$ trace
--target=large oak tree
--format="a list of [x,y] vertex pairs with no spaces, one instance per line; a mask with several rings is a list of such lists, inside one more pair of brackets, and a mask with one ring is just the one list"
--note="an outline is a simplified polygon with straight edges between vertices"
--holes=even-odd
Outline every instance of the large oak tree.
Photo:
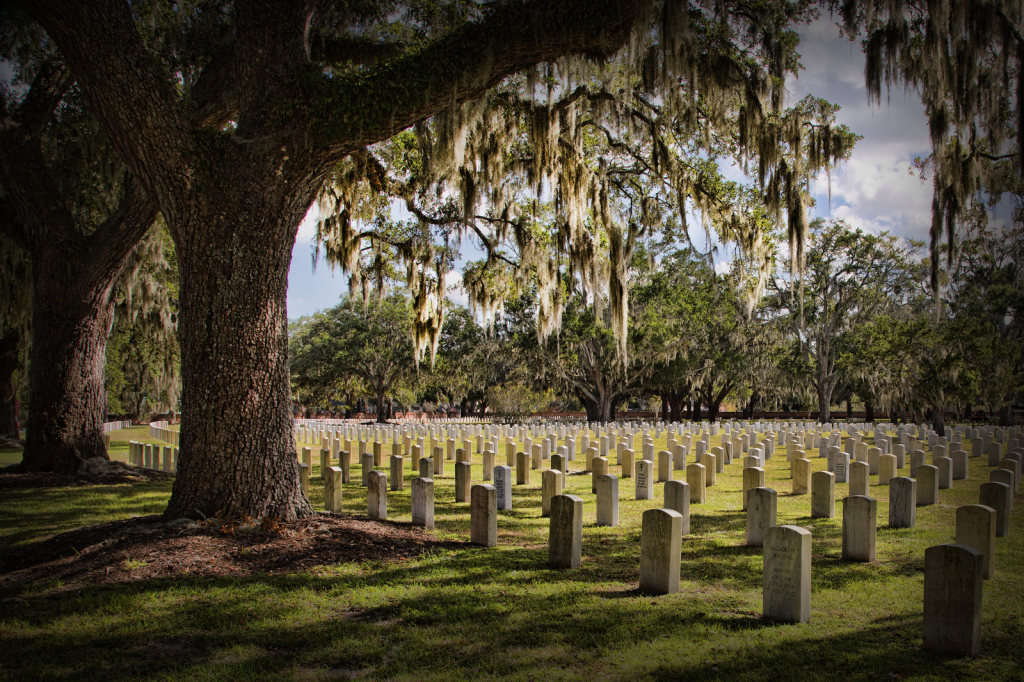
[[169,72],[153,45],[141,36],[130,5],[122,0],[81,3],[68,0],[34,0],[20,3],[56,43],[112,144],[165,216],[179,254],[182,372],[182,451],[168,515],[226,513],[292,519],[312,512],[299,487],[291,425],[285,299],[288,269],[297,228],[329,170],[346,156],[453,105],[481,95],[511,72],[567,54],[607,57],[623,46],[644,4],[625,0],[503,3],[372,68],[352,68],[387,51],[350,30],[372,15],[387,15],[392,6],[359,7],[321,1],[257,0],[225,6],[203,5],[202,11],[229,15],[232,31],[187,74]]

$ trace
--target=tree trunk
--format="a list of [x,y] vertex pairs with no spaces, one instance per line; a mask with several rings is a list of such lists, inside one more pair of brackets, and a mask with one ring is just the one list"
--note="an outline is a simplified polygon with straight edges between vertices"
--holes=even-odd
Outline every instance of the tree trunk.
[[932,429],[940,436],[945,436],[944,415],[944,410],[933,407],[932,412]]
[[874,410],[873,404],[869,401],[865,401],[865,421],[872,423],[875,421]]
[[660,395],[661,399],[661,407],[660,411],[661,415],[661,420],[665,422],[669,421],[669,393],[663,393]]
[[616,397],[609,393],[601,393],[597,401],[596,406],[600,421],[605,422],[615,421],[615,410],[617,401]]
[[385,393],[382,387],[377,391],[376,400],[376,423],[387,423],[388,416],[385,407]]
[[14,375],[18,368],[18,351],[21,334],[15,330],[10,330],[0,337],[0,438],[20,439],[16,411],[16,387],[14,381]]
[[102,436],[105,400],[104,375],[106,344],[113,320],[112,277],[90,288],[83,289],[73,276],[82,267],[67,268],[66,259],[74,259],[70,254],[54,254],[38,248],[33,255],[33,341],[30,352],[29,381],[31,400],[22,470],[29,471],[75,472],[85,460],[93,458],[108,459]]
[[852,399],[847,398],[846,402],[846,406],[847,420],[852,420],[853,416]]
[[827,423],[831,422],[831,409],[830,405],[832,397],[832,393],[823,382],[819,382],[817,392],[819,412],[819,423]]
[[[30,356],[28,383],[31,395],[25,448],[20,468],[25,471],[74,472],[88,458],[107,458],[102,436],[106,399],[104,384],[105,347],[113,322],[114,284],[128,262],[129,256],[157,217],[157,207],[130,175],[126,176],[117,203],[103,222],[89,223],[82,208],[83,197],[68,192],[49,170],[40,136],[71,81],[62,65],[48,61],[35,79],[26,98],[38,96],[37,109],[31,109],[21,121],[21,111],[0,130],[0,179],[17,212],[17,222],[8,217],[8,235],[31,256],[33,335]],[[104,202],[98,197],[87,197],[88,201]]]
[[[179,321],[182,375],[181,412],[181,454],[171,498],[165,513],[169,518],[211,516],[219,511],[236,518],[293,520],[314,513],[299,484],[298,463],[292,432],[292,407],[290,391],[286,301],[287,279],[296,229],[313,197],[313,184],[284,191],[278,178],[261,184],[258,177],[248,183],[222,179],[224,190],[190,198],[189,209],[169,218],[177,245],[187,238],[189,246],[178,250],[181,306]],[[240,162],[222,162],[226,175],[231,166],[249,169]]]
[[999,420],[998,422],[999,426],[1007,427],[1013,425],[1013,402],[1012,399],[1001,407],[999,413]]
[[460,417],[463,418],[467,417],[468,411],[468,398],[463,398],[460,403]]
[[701,403],[701,399],[699,395],[693,399],[692,404],[692,420],[698,423],[702,421],[701,410],[702,412]]
[[679,422],[683,421],[682,417],[683,407],[683,399],[681,393],[677,392],[670,393],[672,399],[671,406],[671,413],[670,417],[672,422]]
[[708,390],[704,397],[707,405],[709,422],[713,422],[716,421],[718,414],[718,407],[713,399],[711,390]]

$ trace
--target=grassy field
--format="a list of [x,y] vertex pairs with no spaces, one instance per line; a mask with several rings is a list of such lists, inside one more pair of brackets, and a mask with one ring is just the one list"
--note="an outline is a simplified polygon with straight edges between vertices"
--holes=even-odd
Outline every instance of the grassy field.
[[[147,443],[164,445],[164,442],[149,436],[149,426],[135,426],[130,428],[118,430],[110,432],[111,438],[111,445],[108,450],[108,454],[112,460],[127,462],[129,441],[137,441]],[[0,467],[16,463],[21,461],[21,449],[0,448]],[[170,429],[177,430],[178,426],[174,426]]]
[[[412,561],[331,565],[285,576],[213,580],[171,579],[55,594],[46,584],[16,593],[0,585],[0,679],[9,680],[220,680],[293,679],[457,680],[474,679],[644,680],[939,679],[1024,680],[1024,512],[1018,498],[1008,538],[998,538],[996,577],[984,585],[983,653],[975,658],[951,658],[920,649],[924,548],[954,540],[955,507],[978,502],[978,487],[991,471],[979,458],[970,459],[970,477],[941,492],[939,505],[918,508],[916,529],[888,530],[888,489],[871,486],[878,503],[878,562],[857,564],[840,561],[843,484],[837,484],[836,519],[810,519],[810,495],[793,496],[784,453],[767,463],[767,485],[777,490],[779,523],[797,524],[813,531],[812,607],[810,624],[778,625],[761,621],[762,550],[744,546],[745,514],[740,510],[741,464],[728,465],[703,505],[691,505],[691,534],[683,540],[680,593],[654,598],[637,593],[641,513],[662,504],[661,484],[653,501],[633,501],[632,480],[620,480],[620,527],[595,527],[595,500],[580,458],[571,463],[566,491],[584,498],[583,566],[576,571],[547,569],[547,520],[540,516],[540,474],[532,471],[531,486],[513,486],[514,510],[499,513],[499,547],[435,552]],[[163,510],[171,483],[150,484],[0,492],[0,552],[74,527]],[[446,477],[434,480],[438,537],[468,541],[470,505],[454,502],[453,462],[446,462]],[[401,524],[410,521],[409,481],[414,476],[406,462],[405,490],[388,494],[389,518]],[[344,489],[346,513],[365,514],[366,490],[351,484]],[[312,502],[323,509],[323,488],[314,465]],[[144,439],[133,429],[115,433],[115,444]],[[481,456],[474,457],[473,481],[481,481]],[[825,469],[825,459],[813,458],[814,471]],[[354,464],[352,480],[359,483],[359,467]]]

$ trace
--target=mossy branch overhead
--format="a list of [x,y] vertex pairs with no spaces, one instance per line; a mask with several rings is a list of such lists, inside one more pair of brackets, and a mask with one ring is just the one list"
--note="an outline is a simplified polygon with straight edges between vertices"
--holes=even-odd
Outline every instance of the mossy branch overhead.
[[[784,72],[796,69],[792,25],[816,16],[808,7],[766,8],[753,22],[746,9],[724,3],[711,8],[667,4],[633,32],[627,49],[610,62],[600,64],[570,56],[539,65],[501,83],[477,100],[448,106],[424,124],[366,152],[386,162],[354,165],[367,171],[335,173],[333,192],[341,198],[321,224],[323,244],[348,244],[347,250],[328,253],[328,259],[351,271],[363,240],[387,239],[373,228],[360,231],[346,227],[359,207],[370,207],[352,192],[382,184],[418,217],[421,236],[436,228],[438,243],[457,250],[465,234],[476,240],[486,256],[483,268],[500,268],[502,277],[483,277],[477,266],[462,277],[472,302],[488,317],[530,277],[541,288],[536,327],[541,340],[558,330],[564,298],[561,293],[562,262],[598,306],[608,304],[622,362],[628,362],[625,340],[629,282],[625,272],[634,240],[654,238],[667,222],[680,225],[688,241],[687,212],[698,212],[708,235],[739,245],[757,271],[747,295],[752,301],[760,294],[775,258],[764,230],[786,224],[793,243],[793,268],[798,271],[806,232],[807,182],[846,158],[858,136],[834,122],[837,106],[809,97],[792,110],[780,110]],[[756,180],[746,191],[722,179],[716,160],[734,160]],[[381,220],[370,211],[360,219],[365,226]],[[538,240],[539,223],[548,224],[549,236]],[[551,205],[538,224],[537,205]],[[382,165],[393,179],[379,183]],[[399,260],[411,255],[409,249],[394,251]],[[429,216],[418,205],[433,207]]]

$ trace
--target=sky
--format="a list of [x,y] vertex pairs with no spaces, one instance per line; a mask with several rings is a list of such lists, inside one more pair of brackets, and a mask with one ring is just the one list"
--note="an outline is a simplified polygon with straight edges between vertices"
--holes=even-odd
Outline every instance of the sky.
[[[809,93],[840,105],[837,120],[864,137],[855,147],[849,161],[832,174],[830,204],[826,177],[822,175],[814,184],[816,204],[810,211],[809,217],[842,218],[851,226],[875,233],[883,231],[927,241],[930,222],[931,186],[909,172],[913,158],[929,154],[928,126],[919,97],[900,89],[891,91],[887,101],[884,89],[881,104],[869,104],[864,83],[864,59],[859,42],[852,43],[841,36],[835,23],[825,16],[804,29],[799,50],[804,68],[797,77],[787,79],[788,104],[794,104]],[[315,208],[300,227],[289,274],[288,313],[292,319],[335,305],[339,297],[347,288],[347,279],[322,262],[314,271],[311,264],[312,242],[315,220]],[[455,291],[450,297],[457,303],[465,303],[465,295]],[[723,266],[730,252],[724,249],[720,261]],[[458,281],[459,273],[451,273],[451,282]],[[732,179],[741,179],[737,170]]]

